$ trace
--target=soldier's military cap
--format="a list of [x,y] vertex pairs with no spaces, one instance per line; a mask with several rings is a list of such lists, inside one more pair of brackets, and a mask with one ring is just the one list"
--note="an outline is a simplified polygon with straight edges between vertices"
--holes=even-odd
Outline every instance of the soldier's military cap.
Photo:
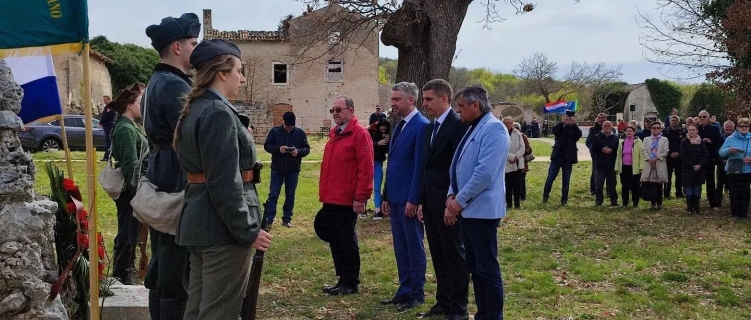
[[196,46],[190,57],[190,63],[194,68],[199,69],[202,65],[215,57],[226,54],[231,54],[240,59],[241,53],[238,47],[233,43],[220,39],[204,40]]
[[180,39],[198,37],[201,26],[198,16],[194,13],[186,13],[178,18],[172,17],[163,18],[160,24],[156,25],[151,25],[146,28],[146,34],[152,41],[152,46],[158,51],[174,41]]

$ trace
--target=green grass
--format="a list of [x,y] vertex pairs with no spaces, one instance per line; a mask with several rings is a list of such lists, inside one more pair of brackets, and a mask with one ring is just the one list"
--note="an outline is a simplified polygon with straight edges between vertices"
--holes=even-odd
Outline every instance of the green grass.
[[[568,207],[560,207],[556,201],[560,196],[560,175],[557,180],[548,205],[541,205],[541,195],[548,163],[531,162],[528,177],[528,196],[521,210],[510,210],[499,229],[499,255],[506,289],[505,312],[507,319],[747,319],[751,317],[751,258],[749,254],[751,223],[731,223],[727,209],[718,213],[706,209],[701,217],[685,214],[681,199],[666,200],[664,210],[655,212],[643,209],[596,208],[587,188],[591,163],[583,162],[574,166]],[[259,318],[267,319],[414,319],[416,312],[425,312],[435,301],[435,278],[430,261],[427,273],[426,303],[415,312],[396,314],[394,308],[381,306],[378,301],[392,296],[398,284],[389,223],[360,220],[357,227],[362,262],[360,294],[343,297],[329,297],[320,292],[321,286],[336,282],[328,245],[317,238],[312,228],[312,220],[319,209],[317,181],[320,163],[304,163],[297,194],[293,229],[275,226],[273,244],[266,257],[259,308]],[[97,194],[99,225],[111,250],[116,224],[114,203],[100,190]],[[41,162],[37,162],[37,192],[48,193],[48,184]],[[82,186],[85,180],[84,162],[75,162],[75,180]],[[259,190],[261,199],[267,198],[268,170],[264,170]],[[323,140],[311,142],[315,150],[309,159],[320,159]],[[49,158],[50,154],[36,154],[34,159]],[[476,310],[470,290],[470,311]],[[541,154],[544,147],[538,147],[534,153]],[[268,155],[258,146],[261,157]],[[83,158],[81,153],[74,153],[74,157]]]
[[528,139],[531,146],[534,154],[537,156],[550,156],[552,152],[552,144],[548,143],[547,141],[543,141],[536,139]]

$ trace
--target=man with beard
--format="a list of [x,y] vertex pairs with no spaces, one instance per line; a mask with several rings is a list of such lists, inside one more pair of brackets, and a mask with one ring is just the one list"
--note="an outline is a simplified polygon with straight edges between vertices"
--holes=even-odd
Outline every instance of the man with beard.
[[[159,53],[161,62],[156,66],[142,100],[142,110],[144,125],[150,148],[150,154],[147,178],[163,192],[174,193],[184,189],[186,178],[172,146],[174,133],[184,104],[183,98],[191,91],[192,81],[188,73],[191,68],[190,56],[197,43],[201,25],[197,15],[193,13],[185,13],[180,18],[168,17],[163,19],[159,25],[150,25],[145,32],[151,39],[152,45]],[[187,248],[176,244],[174,235],[150,229],[152,255],[144,284],[149,290],[149,310],[152,320],[160,320],[183,319],[188,295],[186,288],[183,284],[183,278],[186,273],[188,254]]]

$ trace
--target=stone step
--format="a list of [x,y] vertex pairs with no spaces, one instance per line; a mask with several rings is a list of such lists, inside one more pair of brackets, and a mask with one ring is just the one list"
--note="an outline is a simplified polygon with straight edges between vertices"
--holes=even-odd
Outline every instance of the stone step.
[[[135,320],[150,319],[148,307],[148,296],[149,290],[142,285],[123,285],[118,283],[109,287],[114,296],[104,298],[104,304],[102,312],[102,320]],[[101,306],[101,298],[100,299]]]

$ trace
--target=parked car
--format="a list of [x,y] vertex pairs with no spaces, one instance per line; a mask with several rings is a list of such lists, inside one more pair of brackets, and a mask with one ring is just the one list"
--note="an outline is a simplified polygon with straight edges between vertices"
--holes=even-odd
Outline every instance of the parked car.
[[[57,120],[56,120],[47,122],[33,122],[25,125],[24,131],[17,133],[24,149],[34,151],[46,151],[52,149],[63,150],[61,126]],[[68,145],[71,150],[85,150],[85,117],[81,115],[64,115],[64,121]],[[93,142],[96,149],[104,150],[105,146],[105,137],[104,130],[98,127],[99,121],[93,118]]]

